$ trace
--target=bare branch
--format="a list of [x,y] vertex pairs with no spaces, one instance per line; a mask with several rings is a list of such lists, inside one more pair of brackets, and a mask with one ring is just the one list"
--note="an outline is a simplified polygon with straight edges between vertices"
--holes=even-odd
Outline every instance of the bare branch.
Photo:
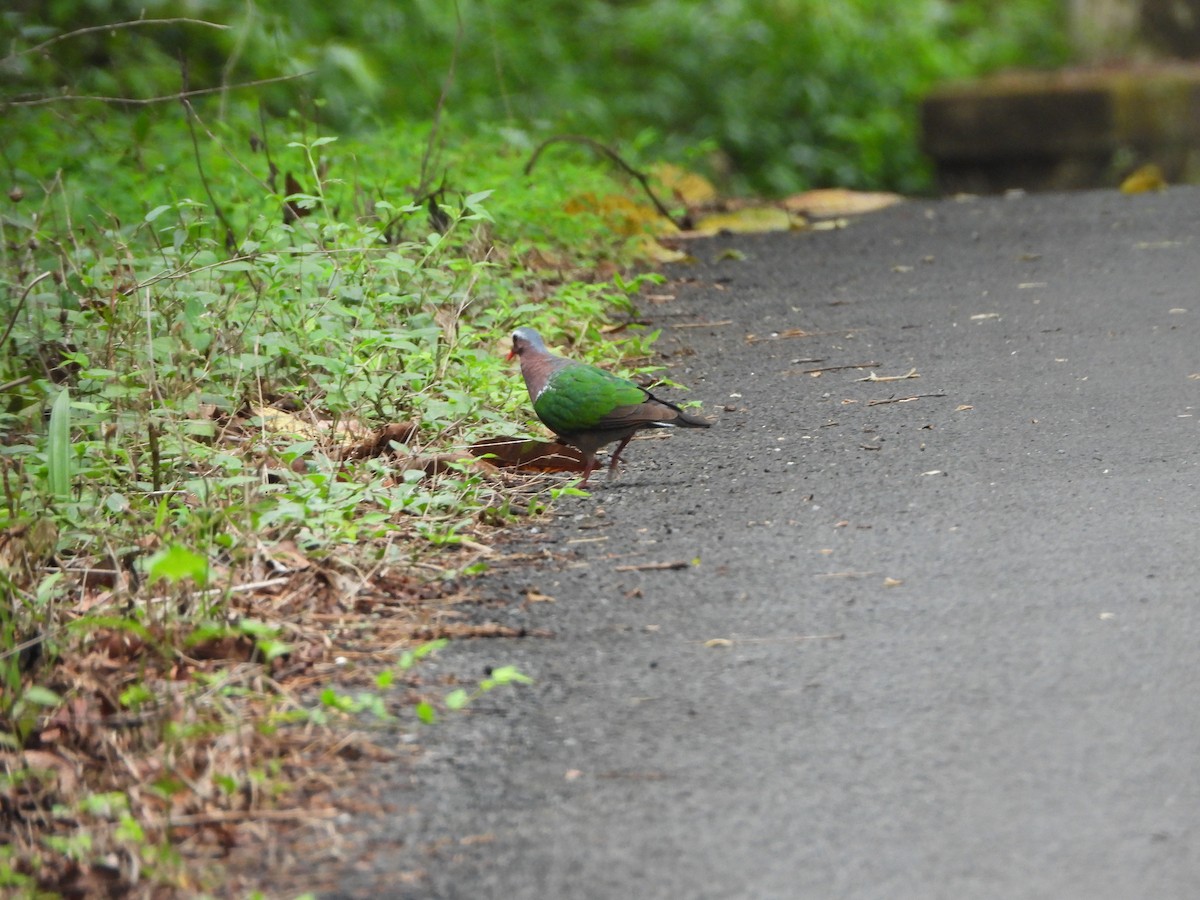
[[181,24],[193,24],[220,30],[228,30],[231,26],[198,19],[181,17],[158,19],[141,19],[102,25],[85,27],[58,35],[34,46],[9,55],[5,59],[36,53],[55,44],[91,33],[106,32],[149,25],[155,26]]
[[637,180],[659,213],[682,230],[688,230],[690,224],[686,218],[677,221],[659,199],[650,186],[647,176],[630,165],[615,151],[601,142],[582,135],[562,134],[547,138],[536,148],[524,169],[524,174],[529,176],[543,151],[550,145],[557,142],[577,143],[587,146],[609,158],[628,174]]
[[0,349],[6,343],[19,316],[29,294],[36,285],[46,278],[51,276],[53,273],[49,271],[45,271],[32,280],[25,288],[13,309],[11,318],[0,339]]
[[315,74],[315,69],[298,73],[215,87],[195,89],[151,98],[130,98],[67,94],[26,100],[12,100],[2,105],[25,107],[37,106],[60,102],[69,102],[90,101],[135,106],[142,106],[184,100],[192,97],[245,88],[249,88],[303,78]]
[[438,140],[442,115],[446,100],[453,83],[458,56],[463,37],[464,29],[460,11],[456,1],[455,6],[456,23],[456,35],[448,68],[434,112],[429,138],[421,162],[418,186],[414,192],[414,198],[422,198],[428,194],[432,203],[438,203],[434,197],[437,192],[430,192],[430,187],[433,181],[430,166]]
[[[189,100],[184,97],[181,101],[187,113],[186,118],[190,136],[193,144],[194,157],[199,177],[215,214],[225,228],[225,243],[227,251],[231,253],[236,252],[237,244],[233,228],[213,194],[202,164],[200,150],[194,122],[199,119]],[[184,76],[186,79],[186,67]]]

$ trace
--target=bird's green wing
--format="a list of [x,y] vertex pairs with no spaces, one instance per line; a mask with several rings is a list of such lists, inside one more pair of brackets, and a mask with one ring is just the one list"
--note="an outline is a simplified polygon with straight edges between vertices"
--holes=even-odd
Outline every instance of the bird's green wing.
[[632,382],[595,367],[582,364],[562,368],[553,374],[534,404],[535,411],[541,420],[556,433],[565,434],[586,430],[616,427],[622,423],[613,420],[614,411],[620,419],[621,413],[646,401],[648,396],[644,390]]

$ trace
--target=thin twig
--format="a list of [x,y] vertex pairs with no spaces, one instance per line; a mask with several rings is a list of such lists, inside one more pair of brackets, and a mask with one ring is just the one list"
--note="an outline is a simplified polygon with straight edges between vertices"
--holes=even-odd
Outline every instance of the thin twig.
[[660,214],[674,224],[682,231],[689,230],[691,226],[690,217],[686,216],[678,220],[673,216],[653,191],[645,174],[635,169],[611,148],[589,137],[581,135],[563,134],[549,137],[536,148],[524,169],[524,173],[528,177],[545,148],[556,142],[578,143],[589,147],[607,157],[614,162],[628,174],[638,181]]
[[[722,639],[731,643],[770,643],[797,642],[815,640],[840,640],[845,638],[845,633],[829,633],[825,634],[799,635],[771,637],[734,637]],[[688,643],[707,644],[709,640],[693,640]]]
[[228,823],[252,820],[269,821],[281,821],[329,819],[338,816],[341,811],[333,806],[320,809],[295,809],[291,810],[261,809],[215,811],[202,814],[171,816],[168,825],[175,827]]
[[436,203],[432,196],[438,192],[429,192],[432,181],[429,170],[430,163],[440,130],[441,119],[447,96],[453,83],[457,60],[463,37],[463,24],[460,10],[457,2],[455,2],[456,34],[451,57],[439,97],[433,113],[429,138],[421,161],[418,186],[413,193],[416,198],[424,198],[428,192],[432,201]]
[[[274,578],[224,587],[207,589],[196,592],[198,597],[216,596],[225,593],[237,593],[284,585],[288,583],[290,579],[282,576]],[[172,598],[165,596],[150,598],[147,602],[152,604],[165,602]]]
[[878,376],[873,372],[867,376],[859,379],[855,379],[855,381],[879,383],[899,381],[909,379],[919,378],[920,376],[916,368],[913,368],[903,375],[893,376]]
[[[880,365],[880,363],[874,362],[859,364],[853,364],[830,366],[800,370],[798,374],[809,374],[850,369],[858,369],[867,368]],[[789,373],[794,373],[796,370],[788,370]]]
[[667,570],[676,570],[685,569],[691,566],[691,562],[680,560],[675,561],[657,562],[616,566],[613,571],[622,572]]
[[799,328],[791,328],[764,336],[753,334],[748,334],[745,338],[745,342],[751,345],[762,342],[789,339],[793,339],[806,338],[818,336],[825,336],[840,332],[809,332]]
[[[33,287],[46,278],[54,274],[50,271],[45,271],[39,275],[26,286],[13,310],[12,315],[2,336],[0,336],[0,348],[3,348],[23,308],[25,302]],[[5,385],[6,388],[14,385]]]
[[868,401],[868,406],[872,406],[893,403],[903,403],[917,400],[923,398],[929,398],[944,397],[948,395],[944,392],[935,392],[908,396],[906,397],[881,399]]
[[90,101],[135,106],[142,106],[175,101],[193,97],[299,79],[315,74],[315,69],[289,75],[278,76],[230,85],[196,89],[148,98],[133,98],[92,95],[74,95],[68,94],[24,100],[15,100],[5,101],[5,106],[30,107],[59,102],[71,102]]
[[33,380],[32,376],[27,375],[20,378],[9,381],[0,385],[0,393],[3,393],[21,386],[30,382]]
[[685,323],[673,323],[669,327],[682,329],[686,328],[723,327],[732,324],[734,320],[722,320],[718,321],[701,322]]
[[32,47],[13,53],[3,58],[7,60],[18,56],[32,54],[63,41],[91,33],[106,32],[149,25],[195,24],[220,30],[228,30],[231,26],[193,18],[176,17],[159,19],[141,19],[102,25],[84,27],[58,35]]
[[[180,95],[181,104],[184,106],[189,133],[193,144],[195,162],[201,182],[208,197],[214,213],[225,228],[225,243],[227,252],[235,253],[238,245],[232,225],[226,217],[222,208],[213,194],[204,170],[201,160],[200,150],[194,122],[200,120],[185,92]],[[186,66],[184,66],[183,75],[186,84]]]

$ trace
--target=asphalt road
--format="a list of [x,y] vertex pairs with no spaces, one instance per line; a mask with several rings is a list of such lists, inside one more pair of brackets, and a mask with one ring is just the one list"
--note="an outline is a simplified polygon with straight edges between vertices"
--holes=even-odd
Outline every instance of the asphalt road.
[[[908,203],[831,231],[720,238],[695,245],[698,263],[673,269],[668,302],[646,303],[679,382],[719,420],[713,429],[631,443],[621,479],[598,482],[590,499],[561,501],[554,520],[505,551],[545,556],[483,582],[487,618],[554,632],[554,638],[462,643],[443,653],[438,670],[480,675],[485,665],[517,664],[537,685],[489,695],[471,716],[423,734],[428,750],[416,766],[381,772],[376,787],[398,811],[348,843],[337,896],[472,898],[1077,898],[1081,900],[1200,897],[1200,239],[1200,189],[1127,197],[1112,192]],[[685,569],[620,569],[688,560]],[[525,602],[527,588],[555,602]]]

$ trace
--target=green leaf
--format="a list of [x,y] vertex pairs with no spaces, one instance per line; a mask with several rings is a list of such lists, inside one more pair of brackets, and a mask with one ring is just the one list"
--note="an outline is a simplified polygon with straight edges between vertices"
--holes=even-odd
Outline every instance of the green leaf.
[[290,653],[294,650],[294,646],[288,643],[274,640],[265,639],[257,641],[256,645],[258,650],[267,662],[271,661],[279,657]]
[[82,811],[99,818],[110,819],[118,812],[128,809],[129,801],[127,795],[118,791],[94,793],[86,796],[79,801],[79,807]]
[[419,646],[412,651],[413,658],[419,660],[443,648],[448,644],[448,640],[443,638],[428,642]]
[[36,595],[39,606],[45,606],[51,599],[55,593],[55,589],[63,577],[64,572],[58,571],[50,574],[40,581],[37,587]]
[[32,685],[24,691],[21,698],[25,702],[34,705],[44,707],[52,707],[61,703],[62,699],[59,694],[45,687],[38,685]]
[[423,724],[433,724],[437,721],[436,713],[431,704],[426,701],[421,701],[415,705],[415,711],[418,718]]
[[466,690],[462,689],[456,689],[445,696],[444,701],[447,708],[451,710],[458,710],[463,708],[470,702],[470,698]]
[[403,671],[407,671],[418,661],[444,647],[449,642],[445,639],[438,639],[421,645],[409,651],[402,653],[397,664],[398,668]]
[[509,665],[493,669],[490,675],[490,680],[497,685],[504,685],[512,683],[533,684],[533,679],[519,671],[516,667]]
[[116,837],[120,840],[128,841],[135,844],[143,844],[145,841],[145,833],[143,827],[133,816],[126,814],[121,817],[119,824],[115,832]]
[[179,794],[188,789],[187,784],[181,779],[176,776],[168,775],[164,775],[155,779],[151,784],[152,789],[163,797],[168,798]]
[[200,587],[207,585],[209,566],[207,558],[178,544],[173,544],[152,555],[147,564],[148,579],[152,583],[164,578],[174,585],[190,577]]
[[168,210],[173,208],[169,205],[159,205],[145,214],[144,220],[148,223],[155,221],[158,217]]
[[154,699],[154,694],[146,685],[140,682],[136,682],[121,692],[119,702],[123,708],[136,710],[146,703]]
[[279,626],[254,619],[242,619],[238,624],[238,628],[246,635],[257,638],[271,638],[277,636],[279,632]]
[[71,425],[70,396],[68,389],[63,389],[56,398],[51,410],[47,443],[48,481],[51,494],[61,503],[69,499],[71,483],[70,470],[70,429]]

